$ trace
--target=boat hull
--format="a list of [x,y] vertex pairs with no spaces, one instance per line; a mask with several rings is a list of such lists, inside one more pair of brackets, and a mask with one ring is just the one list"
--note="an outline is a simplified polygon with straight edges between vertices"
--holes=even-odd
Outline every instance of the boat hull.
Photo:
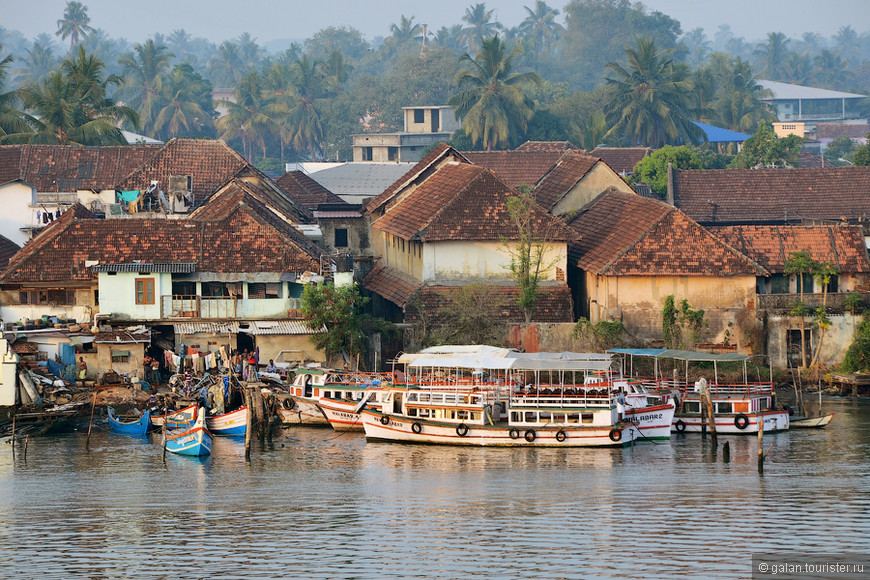
[[246,435],[248,407],[242,407],[231,412],[206,418],[206,424],[210,433],[216,436],[242,436]]
[[284,395],[279,398],[280,403],[278,409],[283,425],[329,426],[329,422],[321,411],[316,402],[300,397],[292,395]]
[[[763,431],[770,432],[788,430],[790,425],[788,411],[767,411],[759,413],[731,414],[716,415],[716,434],[757,434],[759,427],[759,417],[763,422]],[[672,432],[701,432],[701,417],[697,415],[688,416],[684,415],[675,415]]]
[[150,412],[146,410],[143,415],[139,419],[132,421],[122,421],[111,407],[108,409],[108,419],[111,432],[127,435],[141,436],[146,434],[152,426]]
[[151,420],[152,424],[156,426],[162,426],[165,424],[166,428],[174,429],[188,427],[192,427],[197,417],[198,406],[194,404],[175,412],[162,415],[152,415]]
[[673,403],[666,404],[637,409],[627,408],[623,419],[628,423],[634,424],[639,430],[639,440],[663,440],[670,439],[673,420],[675,412],[675,407]]
[[789,429],[800,428],[823,428],[829,424],[833,420],[834,413],[830,413],[821,417],[801,418],[791,418],[789,424]]
[[[634,425],[593,427],[589,426],[558,426],[512,427],[506,423],[498,423],[494,425],[471,425],[447,423],[387,415],[373,410],[363,410],[361,414],[367,440],[378,440],[398,442],[469,446],[536,447],[620,447],[630,444],[639,437],[638,430]],[[468,429],[460,436],[461,425]]]
[[360,413],[355,412],[355,408],[359,404],[359,400],[348,403],[333,400],[321,399],[319,405],[320,409],[328,422],[335,431],[344,432],[352,432],[350,431],[362,432],[365,430],[362,422],[362,418]]
[[179,429],[165,432],[164,437],[164,443],[166,450],[176,454],[192,456],[205,456],[211,453],[213,438],[205,425],[204,416],[204,412],[197,412],[197,419],[192,427]]

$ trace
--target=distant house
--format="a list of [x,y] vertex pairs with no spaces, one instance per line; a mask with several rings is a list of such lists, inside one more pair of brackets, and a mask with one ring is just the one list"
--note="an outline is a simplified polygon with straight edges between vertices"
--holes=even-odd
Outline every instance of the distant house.
[[454,110],[448,106],[419,106],[403,108],[404,131],[394,133],[367,133],[353,135],[353,162],[418,162],[426,148],[443,141],[449,141],[453,133],[461,127],[461,123],[456,119]]
[[360,163],[354,163],[328,164],[327,168],[308,172],[308,176],[323,187],[351,205],[361,205],[376,197],[413,167],[414,163],[384,163],[370,162]]
[[684,299],[694,308],[704,310],[709,325],[702,340],[721,344],[729,343],[742,350],[758,349],[760,345],[749,345],[739,337],[750,336],[756,327],[754,304],[756,280],[769,274],[764,268],[722,241],[681,211],[662,202],[633,194],[611,190],[603,193],[581,210],[569,224],[575,234],[569,243],[569,281],[573,290],[577,314],[594,322],[616,319],[622,321],[630,333],[644,340],[660,340],[662,311],[666,297],[673,294],[677,303]]
[[821,122],[839,121],[860,118],[859,101],[867,97],[865,95],[843,92],[767,80],[758,80],[759,85],[769,92],[769,96],[762,97],[762,101],[768,103],[774,111],[779,122],[787,123],[803,122],[812,125]]
[[635,166],[645,157],[650,155],[654,150],[646,147],[597,147],[588,153],[591,156],[600,158],[622,177],[633,173]]

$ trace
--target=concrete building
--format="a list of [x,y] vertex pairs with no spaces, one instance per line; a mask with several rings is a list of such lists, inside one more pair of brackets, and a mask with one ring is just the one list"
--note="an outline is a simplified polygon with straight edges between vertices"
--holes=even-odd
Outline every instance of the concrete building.
[[456,118],[452,107],[445,106],[428,106],[404,107],[404,131],[395,133],[370,133],[353,135],[353,162],[416,162],[421,160],[424,149],[440,142],[449,140],[454,132],[460,128],[461,124]]

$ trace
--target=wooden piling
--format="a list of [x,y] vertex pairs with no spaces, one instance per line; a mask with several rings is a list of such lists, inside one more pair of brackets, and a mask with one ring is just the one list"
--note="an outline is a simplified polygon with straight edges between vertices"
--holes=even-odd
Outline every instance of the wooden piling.
[[12,452],[13,460],[15,457],[15,442],[16,420],[16,415],[13,415],[12,428],[12,439],[11,437]]
[[705,385],[701,392],[702,402],[706,410],[706,414],[709,419],[710,425],[710,430],[714,449],[718,446],[715,422],[715,416],[712,399],[708,388]]
[[253,426],[253,421],[252,398],[248,388],[244,388],[244,394],[245,404],[248,408],[248,412],[246,415],[245,448],[245,456],[246,460],[250,461],[250,455],[251,433]]
[[723,463],[729,463],[730,461],[730,442],[726,441],[723,445]]
[[96,402],[96,396],[97,394],[96,389],[94,389],[92,405],[92,409],[86,441],[86,450],[90,451],[89,450],[89,445],[92,428]]
[[23,459],[26,464],[27,455],[27,451],[29,440],[29,433],[25,438],[24,444]]
[[763,417],[760,413],[757,415],[758,435],[757,439],[758,443],[758,472],[763,475],[764,467],[764,447],[763,442],[764,424]]

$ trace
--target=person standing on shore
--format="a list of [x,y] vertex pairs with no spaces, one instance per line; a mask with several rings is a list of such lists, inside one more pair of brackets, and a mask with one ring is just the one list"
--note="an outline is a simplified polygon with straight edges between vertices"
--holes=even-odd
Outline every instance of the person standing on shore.
[[87,365],[82,356],[79,359],[77,377],[79,381],[84,382],[86,378],[87,372]]

